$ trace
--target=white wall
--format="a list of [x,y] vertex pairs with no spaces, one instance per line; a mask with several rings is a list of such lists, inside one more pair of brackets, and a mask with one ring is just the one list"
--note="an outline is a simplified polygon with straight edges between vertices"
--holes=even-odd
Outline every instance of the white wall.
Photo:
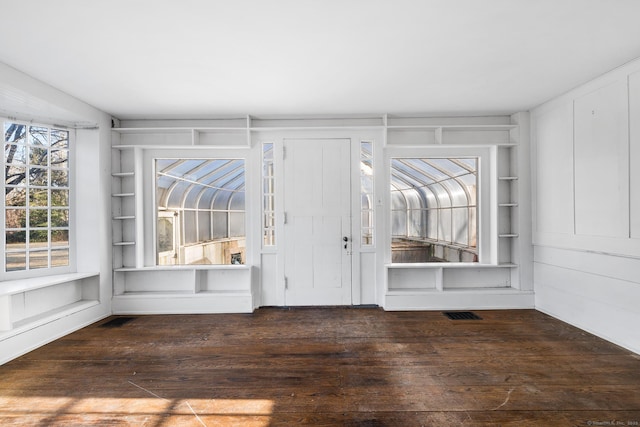
[[640,109],[640,59],[619,68],[534,109],[531,114],[532,123],[534,283],[537,309],[634,351],[640,353],[640,269]]
[[110,196],[110,134],[111,120],[108,115],[56,89],[30,77],[0,62],[0,115],[40,123],[83,127],[76,131],[75,150],[75,174],[74,179],[75,191],[75,237],[77,245],[76,261],[77,271],[85,273],[99,273],[99,304],[72,314],[63,316],[44,324],[40,323],[32,328],[24,327],[17,333],[6,332],[0,335],[0,364],[5,362],[55,339],[107,316],[111,313],[111,281]]

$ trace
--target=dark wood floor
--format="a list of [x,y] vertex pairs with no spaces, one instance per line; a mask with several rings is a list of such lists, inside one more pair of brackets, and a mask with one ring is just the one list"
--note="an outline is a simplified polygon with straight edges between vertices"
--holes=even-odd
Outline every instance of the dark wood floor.
[[547,426],[640,425],[640,357],[536,311],[476,311],[484,320],[449,320],[440,312],[387,312],[373,308],[261,308],[253,314],[139,316],[119,327],[102,327],[110,318],[70,335],[0,367],[0,425],[39,426],[250,426],[303,425],[326,426]]

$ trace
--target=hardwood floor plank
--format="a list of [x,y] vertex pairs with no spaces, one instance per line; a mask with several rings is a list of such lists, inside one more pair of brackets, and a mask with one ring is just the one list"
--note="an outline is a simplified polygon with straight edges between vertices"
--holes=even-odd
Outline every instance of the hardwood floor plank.
[[326,308],[262,308],[251,314],[138,316],[120,327],[102,327],[109,319],[82,329],[0,367],[0,425],[32,426],[81,425],[212,426],[219,425],[266,426],[290,425],[349,426],[477,425],[482,426],[577,426],[617,420],[628,425],[640,425],[640,357],[534,310],[480,311],[481,321],[451,321],[439,312],[385,312],[379,309]]

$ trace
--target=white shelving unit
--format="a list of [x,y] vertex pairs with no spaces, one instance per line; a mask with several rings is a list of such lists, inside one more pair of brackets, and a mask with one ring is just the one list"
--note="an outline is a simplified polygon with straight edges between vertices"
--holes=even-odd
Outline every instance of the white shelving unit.
[[386,293],[385,298],[385,308],[396,309],[464,309],[470,307],[502,308],[533,306],[533,295],[530,289],[522,289],[519,261],[522,257],[518,211],[521,205],[519,198],[519,165],[523,162],[518,151],[522,145],[522,132],[518,114],[511,117],[481,118],[419,118],[387,117],[386,146],[410,146],[441,145],[474,147],[479,146],[494,147],[496,160],[495,207],[496,216],[494,237],[488,236],[483,238],[493,238],[497,248],[496,261],[489,264],[459,263],[385,264]]
[[14,335],[80,311],[99,304],[99,273],[73,273],[18,280],[5,281],[0,288],[0,339],[4,335]]
[[127,121],[121,127],[112,129],[113,167],[112,179],[114,274],[113,309],[115,313],[134,313],[252,311],[261,272],[253,272],[249,266],[189,266],[164,268],[145,265],[142,162],[146,150],[176,149],[181,150],[201,150],[205,148],[250,149],[253,143],[271,132],[278,135],[291,131],[322,135],[321,131],[378,131],[382,137],[382,149],[431,145],[449,146],[455,148],[475,147],[493,151],[496,162],[491,184],[495,189],[490,202],[496,217],[491,236],[482,236],[492,241],[492,263],[410,264],[377,265],[376,275],[384,284],[385,295],[378,300],[387,309],[461,308],[465,305],[476,307],[525,307],[534,305],[531,289],[522,286],[523,281],[530,283],[520,261],[530,256],[530,237],[521,235],[525,227],[520,211],[528,209],[521,198],[522,188],[528,187],[528,177],[523,181],[521,174],[528,158],[521,150],[528,149],[528,119],[524,112],[512,116],[449,118],[431,118],[388,115],[337,118],[312,118],[286,119],[251,117],[207,120]]
[[136,244],[139,240],[138,232],[139,226],[136,220],[140,211],[138,197],[136,197],[137,189],[135,155],[136,149],[132,148],[112,149],[112,164],[115,168],[112,172],[112,212],[112,228],[113,262],[114,267],[135,266],[138,258]]
[[145,265],[145,251],[143,203],[144,186],[143,180],[145,150],[200,150],[204,148],[245,149],[250,147],[249,118],[205,121],[183,121],[140,123],[133,123],[133,127],[112,128],[112,212],[113,234],[113,286],[112,309],[114,313],[137,313],[141,314],[162,313],[250,312],[254,309],[252,288],[253,278],[251,266],[242,265],[209,265],[161,266]]

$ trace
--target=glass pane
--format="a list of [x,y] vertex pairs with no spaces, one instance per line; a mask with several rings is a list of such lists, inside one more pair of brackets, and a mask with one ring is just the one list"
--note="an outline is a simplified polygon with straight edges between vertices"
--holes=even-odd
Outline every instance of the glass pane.
[[51,132],[51,146],[59,149],[63,149],[69,148],[69,133],[68,131],[52,129]]
[[275,190],[274,183],[274,178],[270,177],[266,178],[264,178],[264,183],[263,192],[266,194],[273,194]]
[[173,217],[162,217],[158,219],[158,251],[161,252],[173,251],[174,247],[174,240]]
[[26,175],[27,167],[20,165],[16,166],[12,165],[13,166],[5,166],[5,184],[9,186],[26,186]]
[[469,222],[471,226],[469,233],[469,247],[477,247],[477,229],[475,225],[477,224],[477,218],[476,216],[477,208],[469,208]]
[[392,236],[407,236],[407,211],[392,211]]
[[32,165],[42,166],[44,167],[48,166],[48,149],[39,147],[31,147],[29,150],[29,163]]
[[69,226],[69,210],[65,209],[51,209],[51,227],[65,227],[65,228]]
[[10,207],[21,207],[19,206],[26,207],[26,189],[22,188],[6,188],[5,190],[6,194],[5,199],[5,206]]
[[69,266],[69,249],[56,249],[51,251],[51,267]]
[[274,211],[274,197],[271,195],[266,195],[268,196],[264,196],[263,207],[264,212],[270,211]]
[[31,189],[29,192],[29,206],[41,206],[46,207],[49,203],[48,190],[44,189]]
[[48,247],[48,230],[29,230],[29,249],[40,249]]
[[5,160],[6,164],[21,165],[27,165],[27,148],[23,145],[5,144]]
[[373,192],[373,177],[369,175],[361,175],[361,191],[365,193],[372,194]]
[[7,231],[5,235],[6,237],[6,251],[22,250],[26,250],[26,231]]
[[469,246],[469,223],[468,208],[456,208],[452,210],[452,220],[453,242],[465,246]]
[[407,213],[408,220],[407,229],[407,237],[412,237],[419,238],[423,237],[424,233],[424,229],[426,228],[423,214],[423,210],[414,209],[416,210],[409,210]]
[[263,227],[266,228],[270,228],[274,227],[275,223],[275,221],[273,213],[265,213],[263,217]]
[[48,174],[49,170],[45,168],[31,167],[29,170],[29,184],[35,186],[48,186]]
[[452,203],[451,196],[449,192],[445,188],[442,184],[438,183],[439,184],[433,184],[430,189],[437,198],[437,206],[441,208],[451,207]]
[[69,190],[51,190],[51,206],[56,207],[64,207],[69,206]]
[[438,231],[438,240],[448,243],[452,241],[451,216],[451,209],[441,209],[439,214]]
[[369,141],[361,141],[360,148],[360,164],[361,186],[361,210],[362,218],[361,245],[372,245],[373,241],[372,237],[374,220],[373,221],[374,210],[373,196],[374,192],[373,149],[373,143]]
[[391,162],[392,246],[392,258],[397,262],[458,262],[471,259],[477,261],[476,238],[477,220],[475,210],[477,194],[477,158],[393,158]]
[[468,206],[472,203],[468,194],[465,187],[461,183],[453,179],[442,181],[442,184],[448,191],[450,198],[452,202],[452,206],[456,206],[460,207],[464,206]]
[[19,253],[7,253],[5,259],[6,271],[10,272],[11,271],[15,271],[26,270],[26,252],[21,252]]
[[7,229],[16,228],[26,228],[26,209],[5,209],[5,226]]
[[64,168],[68,167],[68,158],[69,154],[68,150],[51,150],[50,156],[51,166],[54,167],[64,167]]
[[364,228],[362,231],[362,237],[361,244],[364,245],[372,245],[373,243],[373,230],[369,228]]
[[5,123],[4,130],[5,138],[5,142],[9,142],[20,143],[24,144],[26,136],[26,127],[27,126],[13,123]]
[[266,164],[269,160],[273,160],[273,143],[264,143],[263,146],[263,158]]
[[436,240],[438,239],[438,219],[439,209],[431,209],[426,211],[427,231],[426,237],[429,239]]
[[362,211],[361,214],[361,225],[363,228],[366,227],[371,227],[371,212],[369,211]]
[[41,227],[45,228],[49,226],[48,209],[29,209],[29,227]]
[[34,269],[49,268],[49,251],[29,251],[29,269]]
[[52,230],[51,233],[51,242],[52,246],[68,246],[69,244],[69,230]]
[[49,129],[45,127],[30,126],[29,131],[29,144],[33,145],[48,146],[49,144]]
[[[244,262],[245,210],[245,178],[244,159],[156,159],[156,198],[158,205],[158,220],[156,242],[158,253],[157,265],[176,264],[180,265],[195,264],[228,264],[232,262]],[[165,213],[167,208],[177,213],[175,219],[167,219]],[[181,243],[174,240],[175,229],[181,230]],[[164,256],[170,251],[176,253],[171,256]]]
[[65,170],[59,170],[53,169],[51,172],[51,187],[69,187],[68,170],[64,169]]
[[265,229],[264,234],[264,245],[267,246],[271,246],[275,245],[275,239],[274,230],[272,229]]

